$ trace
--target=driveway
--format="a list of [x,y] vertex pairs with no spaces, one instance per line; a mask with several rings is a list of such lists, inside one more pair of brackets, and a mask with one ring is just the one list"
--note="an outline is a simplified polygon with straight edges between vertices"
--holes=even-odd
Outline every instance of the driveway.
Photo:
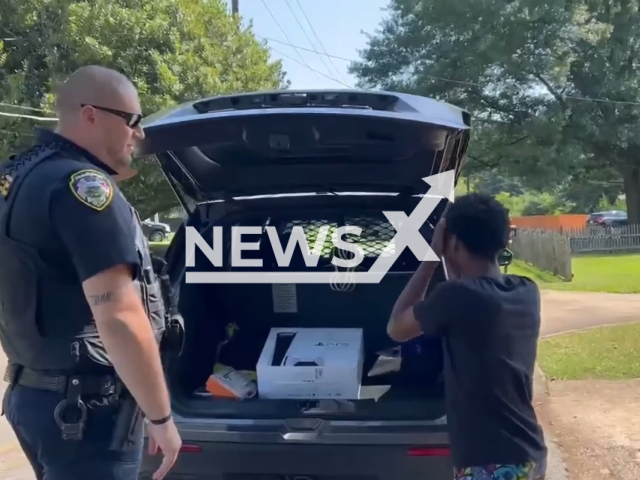
[[544,337],[566,332],[585,329],[612,324],[628,323],[640,320],[640,294],[619,294],[541,290],[542,314],[541,336]]
[[[597,382],[593,385],[582,382],[561,382],[551,384],[551,398],[545,384],[538,379],[533,390],[537,391],[536,406],[542,423],[545,427],[545,433],[549,448],[548,480],[567,480],[567,470],[562,457],[566,456],[572,473],[580,472],[580,480],[593,480],[607,478],[619,480],[636,479],[635,472],[628,469],[624,472],[617,471],[622,465],[635,465],[627,461],[630,449],[618,442],[614,448],[603,448],[600,442],[587,441],[595,435],[600,439],[604,438],[602,431],[618,432],[617,438],[630,439],[629,432],[638,426],[629,424],[629,420],[607,419],[604,415],[594,416],[593,412],[606,411],[616,415],[622,415],[634,407],[629,399],[637,398],[637,394],[629,396],[629,385],[612,382]],[[640,321],[640,294],[616,294],[541,290],[542,313],[541,338],[568,332],[593,328],[600,326]],[[608,392],[610,397],[608,404],[594,394],[594,388],[601,393]],[[561,442],[562,454],[558,448],[557,441]],[[611,427],[614,422],[617,430]],[[640,460],[640,452],[636,460]]]
[[[563,462],[556,462],[560,467],[548,472],[561,475],[547,476],[548,480],[596,480],[638,480],[640,476],[640,417],[637,413],[640,409],[640,379],[615,381],[600,380],[557,381],[548,383],[549,393],[536,407],[547,438],[553,440],[553,445]],[[550,460],[553,454],[550,448]]]
[[[564,332],[595,327],[602,325],[637,321],[640,317],[640,295],[630,294],[607,294],[601,293],[556,291],[542,290],[541,294],[542,306],[542,319],[541,336],[548,336]],[[0,478],[4,480],[35,480],[17,444],[14,434],[3,417],[0,421]],[[548,480],[564,480],[566,477],[563,466],[555,445],[550,445],[549,471]],[[0,348],[0,368],[4,371],[6,360]],[[0,381],[0,394],[4,395],[6,383]]]

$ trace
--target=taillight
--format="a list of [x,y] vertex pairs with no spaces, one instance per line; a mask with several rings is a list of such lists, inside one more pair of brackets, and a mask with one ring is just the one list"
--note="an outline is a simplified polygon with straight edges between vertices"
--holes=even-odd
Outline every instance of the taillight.
[[447,447],[411,447],[407,452],[407,456],[422,457],[441,457],[450,456],[450,449]]
[[[183,444],[181,447],[180,452],[185,453],[200,453],[202,452],[202,448],[200,446],[192,444]],[[158,453],[162,454],[162,449],[158,446]]]
[[192,444],[183,444],[181,447],[180,452],[183,453],[200,453],[202,452],[202,448],[200,446]]

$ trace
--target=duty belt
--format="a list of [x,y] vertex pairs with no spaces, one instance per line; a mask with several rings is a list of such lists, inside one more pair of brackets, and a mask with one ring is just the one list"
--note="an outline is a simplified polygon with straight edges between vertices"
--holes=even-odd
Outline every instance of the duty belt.
[[16,385],[56,392],[63,394],[67,393],[70,385],[75,379],[81,386],[81,395],[98,396],[110,396],[118,394],[118,386],[119,382],[114,375],[93,375],[89,374],[69,375],[65,375],[32,370],[13,364],[7,366],[4,376],[4,380],[12,385]]
[[62,432],[62,439],[67,440],[82,440],[87,418],[87,405],[81,396],[94,396],[116,398],[121,394],[122,383],[113,375],[71,374],[67,375],[31,370],[15,364],[10,364],[5,371],[4,380],[10,383],[11,388],[16,385],[62,393],[65,397],[56,407],[54,413],[54,419]]

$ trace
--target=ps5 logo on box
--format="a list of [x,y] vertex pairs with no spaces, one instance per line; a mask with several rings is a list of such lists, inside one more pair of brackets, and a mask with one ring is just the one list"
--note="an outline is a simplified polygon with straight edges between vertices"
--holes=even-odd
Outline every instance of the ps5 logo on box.
[[[409,216],[400,211],[383,212],[396,231],[395,235],[389,243],[395,247],[391,253],[387,248],[388,255],[380,255],[368,271],[351,273],[353,283],[379,283],[405,248],[409,248],[419,260],[440,261],[419,231],[421,227],[437,206],[443,197],[453,201],[455,171],[451,170],[422,179],[432,187]],[[334,272],[317,271],[287,272],[244,272],[240,271],[208,272],[200,272],[188,271],[186,275],[186,283],[267,283],[271,284],[314,283],[331,284],[334,279]],[[267,226],[266,231],[279,267],[287,267],[296,248],[299,243],[307,267],[316,267],[330,229],[329,225],[319,228],[313,249],[310,249],[303,228],[299,226],[293,227],[287,248],[282,247],[275,227]],[[186,267],[195,267],[195,251],[196,245],[200,250],[215,267],[223,267],[223,227],[217,226],[213,228],[212,243],[205,240],[194,227],[186,227]],[[242,242],[242,234],[262,234],[263,226],[244,226],[232,227],[231,258],[231,267],[262,267],[262,259],[242,259],[242,250],[259,250],[259,243]],[[333,257],[331,263],[337,267],[348,268],[355,268],[363,261],[364,253],[361,246],[341,240],[345,234],[360,235],[361,229],[354,226],[344,226],[335,230],[331,236],[332,244],[339,249],[353,252],[353,258],[349,259]]]

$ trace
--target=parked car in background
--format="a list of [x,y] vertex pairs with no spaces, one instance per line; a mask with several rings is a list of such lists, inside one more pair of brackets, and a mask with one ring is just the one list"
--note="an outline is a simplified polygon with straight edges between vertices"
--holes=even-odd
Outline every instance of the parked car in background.
[[598,226],[607,228],[608,227],[622,227],[628,225],[627,216],[627,212],[613,210],[609,211],[595,212],[590,214],[587,220],[587,227]]
[[171,232],[169,225],[162,223],[153,222],[149,220],[142,221],[143,232],[148,239],[152,242],[161,242],[167,239],[168,236]]

